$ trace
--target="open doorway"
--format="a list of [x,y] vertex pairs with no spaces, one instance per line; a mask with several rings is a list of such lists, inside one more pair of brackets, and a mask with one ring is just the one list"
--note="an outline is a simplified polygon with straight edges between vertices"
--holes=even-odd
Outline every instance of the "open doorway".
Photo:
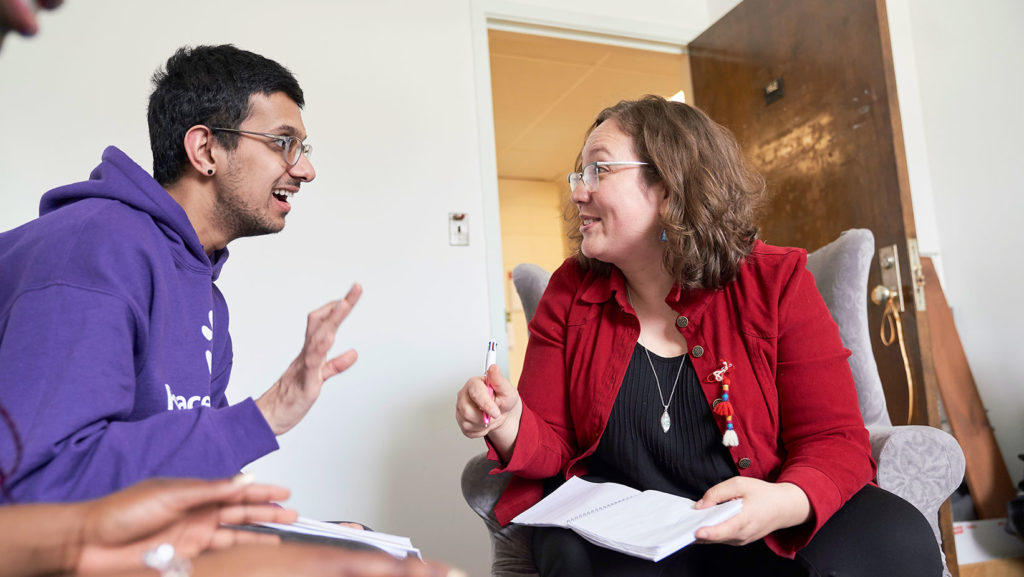
[[495,138],[509,368],[509,378],[516,384],[521,371],[527,340],[526,318],[510,278],[513,267],[529,261],[553,272],[569,254],[562,216],[569,194],[566,175],[571,171],[587,128],[602,109],[624,99],[634,99],[647,94],[682,97],[692,93],[688,58],[683,48],[650,50],[492,29],[488,32]]

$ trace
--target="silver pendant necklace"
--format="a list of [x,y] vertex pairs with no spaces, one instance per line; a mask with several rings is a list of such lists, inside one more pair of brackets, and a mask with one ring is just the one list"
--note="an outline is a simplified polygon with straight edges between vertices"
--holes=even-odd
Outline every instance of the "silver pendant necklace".
[[[667,410],[670,404],[677,387],[679,378],[685,361],[685,354],[681,362],[667,402],[664,398],[658,375],[651,358],[650,353],[643,341],[642,336],[638,335],[639,342],[645,353],[655,379],[659,395],[660,401],[663,407],[663,412],[661,416],[660,423],[664,433],[669,431],[671,424],[671,420]],[[627,299],[635,311],[628,290],[627,291]]]

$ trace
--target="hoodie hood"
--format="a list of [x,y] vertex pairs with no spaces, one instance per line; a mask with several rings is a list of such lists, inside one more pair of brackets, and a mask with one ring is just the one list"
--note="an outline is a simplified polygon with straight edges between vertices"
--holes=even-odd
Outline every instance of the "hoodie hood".
[[213,269],[213,279],[216,280],[228,254],[228,249],[221,249],[208,256],[184,210],[153,177],[115,146],[109,146],[103,151],[101,163],[91,172],[89,180],[63,186],[50,190],[42,196],[39,209],[40,216],[85,199],[106,199],[120,202],[149,215],[172,243],[176,244],[193,258]]

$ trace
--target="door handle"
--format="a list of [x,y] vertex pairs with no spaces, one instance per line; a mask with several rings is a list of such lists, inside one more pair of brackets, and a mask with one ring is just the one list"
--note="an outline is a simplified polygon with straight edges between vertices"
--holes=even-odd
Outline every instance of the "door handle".
[[897,248],[896,244],[880,248],[878,252],[881,269],[881,283],[873,288],[870,295],[871,300],[876,304],[884,307],[882,323],[880,330],[880,338],[883,345],[887,347],[898,341],[905,371],[907,384],[908,409],[907,424],[912,422],[914,407],[914,390],[911,369],[903,334],[902,315],[904,308],[902,287]]
[[[881,284],[872,291],[872,300],[877,304],[893,299],[898,304],[899,312],[905,312],[902,286],[897,245],[893,245],[882,247],[878,250],[878,255],[881,272]],[[883,299],[879,294],[879,300],[875,300],[875,291],[881,291],[886,293]]]

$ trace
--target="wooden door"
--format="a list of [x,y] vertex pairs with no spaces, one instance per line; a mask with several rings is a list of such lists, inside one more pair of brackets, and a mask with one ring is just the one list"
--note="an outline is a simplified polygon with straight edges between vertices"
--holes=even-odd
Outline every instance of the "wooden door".
[[[744,0],[689,45],[695,104],[733,131],[742,146],[766,178],[772,199],[761,223],[762,237],[771,244],[804,247],[811,251],[835,239],[841,231],[854,227],[871,229],[878,247],[897,244],[904,295],[903,328],[914,388],[914,424],[939,425],[926,316],[914,307],[913,276],[908,264],[908,241],[916,242],[884,0]],[[885,390],[888,409],[894,424],[907,424],[909,394],[903,359],[898,345],[884,347],[879,336],[883,307],[869,305],[872,342]],[[869,280],[872,287],[881,281],[877,258]]]

